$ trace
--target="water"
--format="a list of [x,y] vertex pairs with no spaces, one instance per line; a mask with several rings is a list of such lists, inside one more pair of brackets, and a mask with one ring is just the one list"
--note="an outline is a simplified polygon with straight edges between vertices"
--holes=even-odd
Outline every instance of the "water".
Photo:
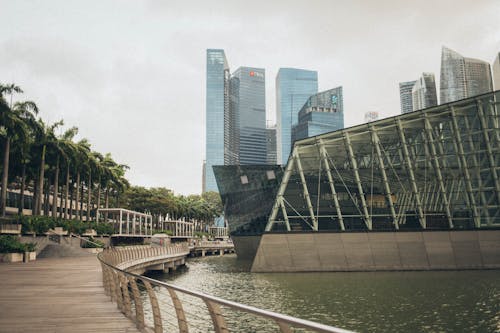
[[[248,264],[237,260],[236,256],[231,256],[196,258],[188,260],[187,267],[172,274],[152,275],[157,279],[249,305],[360,332],[500,332],[500,271],[382,272],[328,273],[248,273]],[[249,315],[224,310],[228,323],[233,332],[277,332],[276,326]],[[205,325],[209,316],[200,312],[198,300],[185,300],[192,304],[185,304],[185,310],[195,316],[191,332],[211,331]]]

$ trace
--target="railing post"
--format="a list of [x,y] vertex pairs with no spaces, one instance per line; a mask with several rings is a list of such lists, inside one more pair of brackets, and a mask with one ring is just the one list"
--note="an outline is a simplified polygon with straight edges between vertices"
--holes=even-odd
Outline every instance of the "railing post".
[[138,286],[134,277],[129,276],[128,278],[131,288],[132,292],[132,296],[134,300],[135,310],[135,319],[137,328],[141,330],[145,327],[144,314],[143,305]]
[[283,322],[277,321],[275,322],[277,323],[279,327],[281,332],[284,333],[292,333],[292,330],[291,330],[289,325]]
[[120,273],[119,276],[121,282],[121,286],[123,297],[123,307],[122,311],[127,317],[131,318],[132,316],[131,306],[129,290],[128,289],[128,280],[125,274]]
[[161,316],[161,313],[156,295],[151,285],[148,281],[144,280],[143,281],[143,282],[147,290],[149,296],[152,309],[153,313],[154,325],[154,332],[157,333],[162,333],[163,331]]
[[206,304],[213,323],[215,332],[218,333],[228,333],[229,331],[227,327],[226,323],[221,311],[220,306],[216,303],[213,302],[206,299],[203,299]]
[[167,288],[168,291],[173,303],[176,313],[178,322],[179,330],[180,333],[188,333],[188,327],[187,322],[183,308],[182,304],[176,293],[173,289],[169,288]]

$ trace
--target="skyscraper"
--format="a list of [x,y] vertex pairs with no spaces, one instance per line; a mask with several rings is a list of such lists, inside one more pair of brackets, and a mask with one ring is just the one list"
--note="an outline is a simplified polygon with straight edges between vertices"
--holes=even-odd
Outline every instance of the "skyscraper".
[[291,136],[292,128],[298,121],[298,114],[300,110],[309,97],[318,92],[318,83],[317,72],[308,70],[289,68],[280,68],[276,78],[276,103],[277,133],[277,163],[280,164],[286,163],[291,150]]
[[430,107],[437,105],[437,95],[436,91],[435,78],[433,73],[422,73],[422,75],[416,82],[412,89],[412,93],[413,111],[424,109]]
[[496,90],[500,90],[500,51],[494,61],[492,68],[493,72],[494,84],[494,89]]
[[239,164],[243,165],[248,164],[265,164],[267,152],[266,116],[265,109],[265,70],[260,68],[240,67],[233,74],[230,79],[231,103],[231,113],[234,113],[238,119],[239,143]]
[[440,85],[440,102],[442,104],[486,93],[492,90],[492,83],[491,72],[489,63],[477,59],[467,58],[448,48],[442,47]]
[[343,96],[342,91],[342,86],[322,92],[318,93],[309,97],[299,112],[298,117],[299,119],[297,124],[293,126],[292,132],[291,147],[294,141],[344,128]]
[[220,49],[207,49],[206,80],[206,159],[204,176],[205,178],[203,191],[218,191],[217,186],[212,168],[213,165],[223,165],[225,152],[224,149],[225,135],[224,128],[226,115],[229,110],[229,66],[224,51]]
[[413,111],[412,90],[413,86],[415,85],[416,81],[409,81],[407,82],[403,82],[399,83],[400,99],[401,111],[402,115],[404,113],[412,112]]
[[266,163],[269,164],[277,164],[276,142],[276,126],[267,126],[266,130],[267,134],[267,156]]

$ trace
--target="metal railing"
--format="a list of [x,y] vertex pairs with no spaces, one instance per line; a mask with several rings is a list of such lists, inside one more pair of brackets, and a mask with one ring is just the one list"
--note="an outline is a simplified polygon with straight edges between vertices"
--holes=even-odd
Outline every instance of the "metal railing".
[[[110,296],[112,301],[116,302],[119,310],[136,323],[139,329],[151,328],[156,333],[167,331],[190,332],[213,331],[217,333],[225,333],[231,331],[259,331],[270,330],[275,331],[277,327],[283,333],[290,333],[297,329],[301,331],[346,333],[350,331],[294,317],[269,311],[227,300],[132,273],[117,267],[124,261],[130,260],[130,256],[140,252],[144,255],[148,250],[125,250],[107,249],[98,255],[102,267],[103,283],[106,295]],[[249,328],[241,328],[243,322],[253,326]],[[179,247],[176,251],[180,252],[183,248]]]

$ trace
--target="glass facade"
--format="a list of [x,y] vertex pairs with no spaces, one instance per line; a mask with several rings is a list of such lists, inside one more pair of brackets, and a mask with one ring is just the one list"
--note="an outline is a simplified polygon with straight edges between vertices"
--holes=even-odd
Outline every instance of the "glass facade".
[[437,98],[436,88],[434,74],[432,73],[423,73],[422,75],[416,82],[412,89],[413,110],[419,110],[438,105]]
[[458,53],[448,48],[444,47],[442,49],[441,65],[440,88],[440,102],[442,104],[474,96],[492,91],[492,81],[490,65],[486,62],[480,60],[464,57]]
[[291,138],[293,125],[297,124],[299,111],[310,96],[318,92],[318,76],[316,71],[290,68],[280,68],[276,80],[276,103],[277,137],[277,160],[278,164],[286,164],[291,150]]
[[495,92],[417,111],[297,141],[283,176],[266,229],[267,231],[350,230],[371,230],[474,229],[500,226],[500,126],[498,104],[500,92]]
[[492,67],[494,82],[494,89],[499,90],[500,90],[500,51],[499,53],[495,59]]
[[407,82],[403,82],[399,83],[400,99],[401,111],[402,115],[404,113],[412,112],[413,110],[412,91],[414,84],[415,86],[416,81],[409,81]]
[[262,233],[267,223],[276,194],[283,175],[283,167],[276,165],[231,165],[229,166],[215,166],[214,171],[222,201],[225,215],[231,235],[258,235]]
[[224,51],[220,49],[207,49],[206,82],[206,158],[204,176],[204,186],[203,191],[217,191],[217,186],[212,168],[213,165],[224,165],[224,138],[225,115],[228,111],[229,107],[229,68]]
[[298,125],[293,126],[292,133],[291,146],[293,146],[293,141],[322,134],[328,132],[335,131],[344,128],[344,121],[343,98],[342,87],[338,87],[310,96],[298,114]]
[[240,67],[235,71],[231,77],[230,89],[231,97],[231,112],[236,115],[238,122],[237,130],[239,135],[239,140],[238,144],[239,150],[238,158],[241,165],[258,164],[265,164],[267,156],[267,140],[266,125],[265,102],[265,70],[260,68]]
[[266,163],[269,164],[277,164],[276,140],[276,127],[267,127],[266,131],[267,133],[267,156]]

